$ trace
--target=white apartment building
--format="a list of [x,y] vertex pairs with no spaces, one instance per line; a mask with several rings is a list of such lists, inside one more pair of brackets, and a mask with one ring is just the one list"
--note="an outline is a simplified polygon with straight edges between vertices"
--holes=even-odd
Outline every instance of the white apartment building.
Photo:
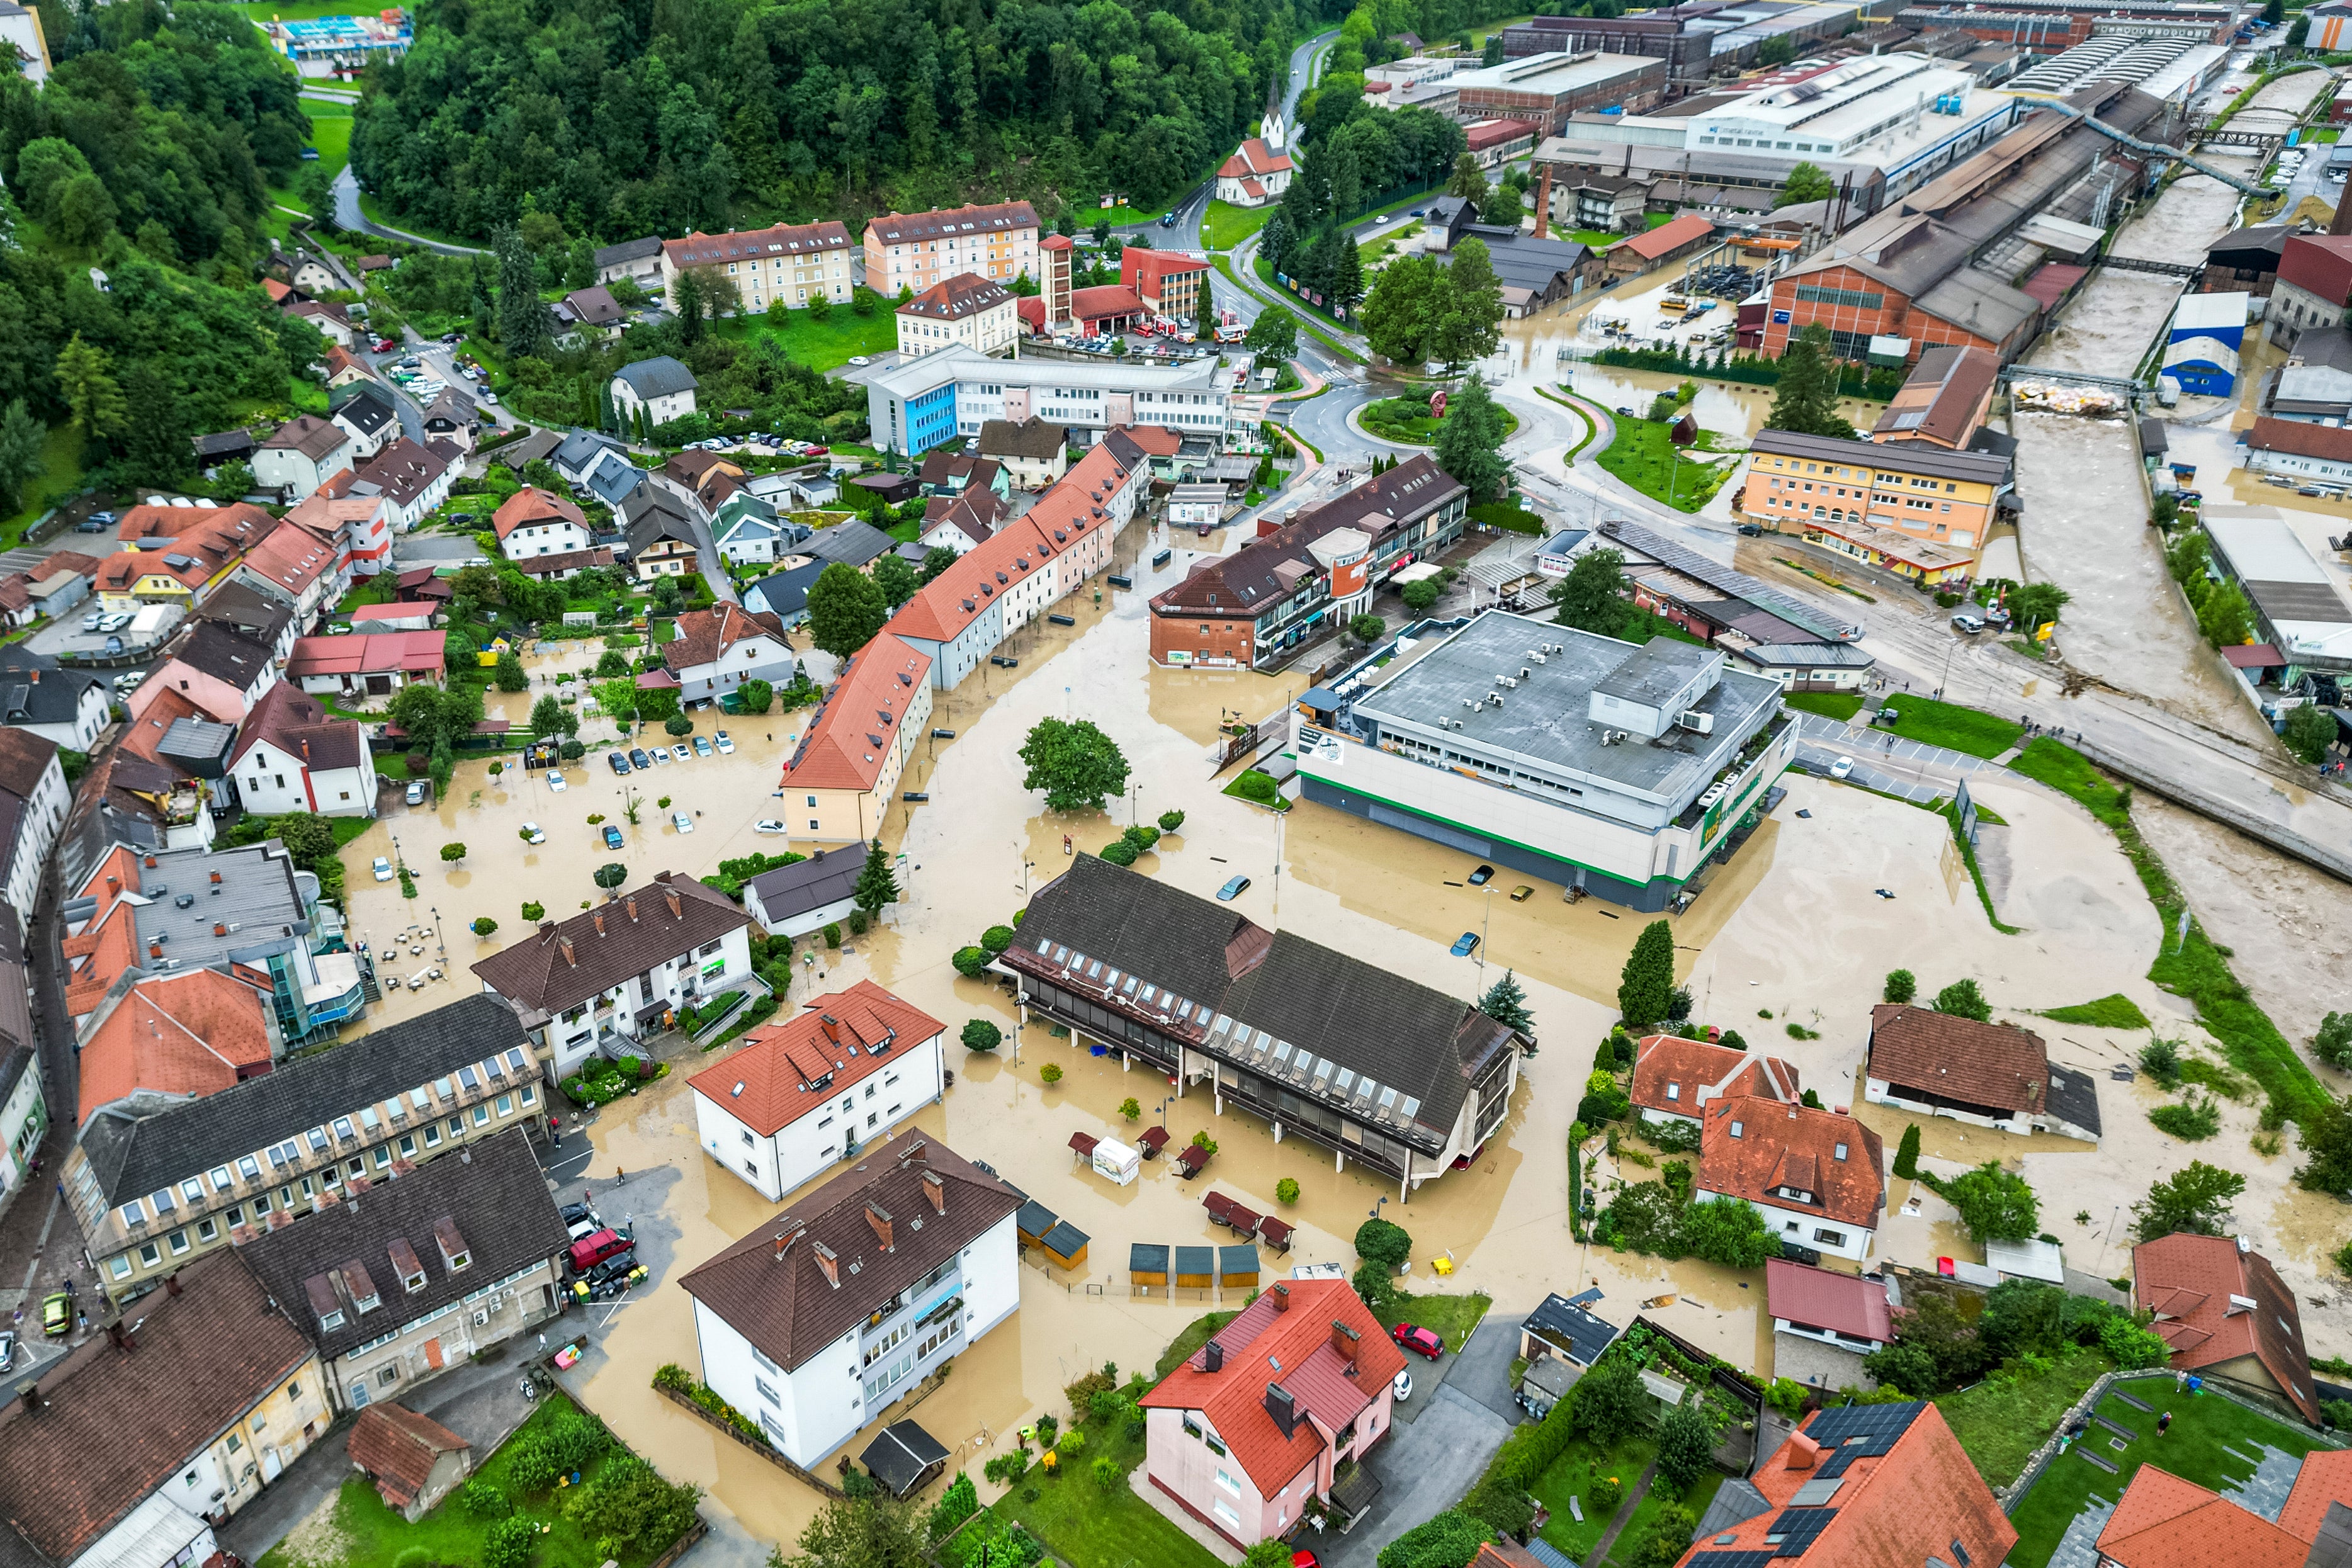
[[970,273],[961,273],[940,281],[898,308],[896,314],[899,353],[910,359],[959,345],[989,356],[1012,353],[1019,329],[1015,296],[1007,288]]
[[740,309],[757,312],[778,301],[796,308],[805,308],[813,296],[821,294],[832,303],[849,303],[855,285],[851,263],[853,246],[845,226],[836,220],[800,225],[782,225],[761,230],[709,235],[697,232],[663,243],[660,258],[662,288],[675,306],[674,284],[688,270],[731,287]]

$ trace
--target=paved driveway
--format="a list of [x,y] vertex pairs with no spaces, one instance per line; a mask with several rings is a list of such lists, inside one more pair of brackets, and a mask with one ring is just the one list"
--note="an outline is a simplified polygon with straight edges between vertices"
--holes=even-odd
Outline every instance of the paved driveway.
[[[1365,1518],[1344,1536],[1307,1539],[1329,1568],[1374,1568],[1380,1549],[1397,1535],[1453,1505],[1469,1490],[1508,1433],[1511,1425],[1486,1406],[1451,1387],[1451,1381],[1430,1393],[1416,1390],[1415,1401],[1429,1400],[1415,1421],[1394,1426],[1364,1461],[1384,1490]],[[1475,1336],[1472,1345],[1474,1361],[1485,1336]]]
[[1526,1419],[1526,1413],[1517,1405],[1509,1377],[1510,1363],[1515,1359],[1519,1340],[1518,1326],[1533,1309],[1508,1311],[1491,1308],[1448,1374],[1445,1385],[1487,1408],[1513,1426]]

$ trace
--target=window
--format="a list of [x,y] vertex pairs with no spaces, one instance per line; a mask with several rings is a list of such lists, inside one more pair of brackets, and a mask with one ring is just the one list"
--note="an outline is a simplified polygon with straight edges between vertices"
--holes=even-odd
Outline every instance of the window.
[[1970,1568],[1970,1555],[1961,1542],[1955,1538],[1950,1543],[1952,1554],[1959,1568]]
[[380,1386],[389,1387],[396,1384],[401,1374],[397,1362],[385,1364],[374,1375]]
[[1221,1519],[1237,1527],[1239,1523],[1238,1514],[1234,1509],[1222,1500],[1215,1500],[1213,1503],[1213,1511]]
[[488,1124],[492,1113],[489,1105],[478,1103],[473,1107],[472,1113],[474,1124],[478,1127]]
[[210,1180],[215,1192],[226,1191],[232,1185],[231,1174],[227,1166],[215,1167],[210,1174]]
[[113,1279],[120,1280],[128,1277],[131,1271],[131,1267],[129,1258],[119,1256],[110,1260],[109,1265],[110,1273]]
[[496,1101],[496,1112],[499,1116],[504,1117],[512,1114],[512,1096],[509,1094],[501,1094]]
[[257,1161],[252,1155],[239,1158],[237,1168],[240,1176],[247,1182],[257,1181],[260,1174]]
[[1744,1134],[1744,1125],[1743,1122],[1736,1120],[1730,1124],[1730,1135],[1736,1138],[1742,1137]]
[[152,1268],[160,1264],[161,1257],[159,1249],[153,1242],[147,1242],[141,1247],[139,1255],[142,1266]]
[[536,1098],[534,1089],[527,1084],[520,1089],[518,1096],[519,1103],[521,1107],[528,1109],[534,1105]]
[[121,1207],[120,1214],[122,1224],[126,1227],[134,1227],[143,1222],[144,1215],[140,1203],[135,1199]]
[[198,1228],[199,1240],[209,1242],[215,1240],[218,1235],[218,1222],[208,1218],[200,1222]]
[[226,1223],[233,1228],[244,1223],[244,1212],[242,1205],[232,1205],[226,1213]]
[[353,1123],[349,1117],[336,1118],[333,1124],[333,1130],[337,1137],[342,1139],[351,1139],[355,1137],[356,1134]]
[[1679,1083],[1670,1083],[1666,1088],[1665,1098],[1671,1102],[1679,1100]]
[[1833,1154],[1833,1158],[1840,1162],[1844,1162],[1848,1156],[1848,1145],[1841,1141],[1834,1145]]
[[1236,1496],[1240,1495],[1238,1484],[1231,1475],[1222,1468],[1215,1469],[1215,1477],[1218,1486]]
[[780,1398],[775,1389],[764,1379],[754,1375],[755,1388],[761,1398],[771,1404],[781,1404]]
[[253,1203],[253,1211],[257,1220],[271,1212],[272,1205],[270,1196],[266,1192],[256,1195]]
[[462,1136],[464,1130],[463,1117],[453,1116],[448,1119],[447,1125],[447,1130],[450,1135],[454,1137]]
[[392,1153],[389,1145],[378,1145],[373,1152],[373,1163],[379,1170],[388,1167],[392,1161]]
[[425,1146],[429,1149],[439,1146],[443,1140],[441,1126],[437,1123],[425,1128]]
[[398,1140],[398,1151],[402,1157],[413,1158],[416,1153],[416,1142],[414,1134],[404,1134]]
[[176,1199],[169,1188],[159,1190],[151,1196],[148,1201],[151,1207],[159,1218],[174,1208]]
[[1814,1240],[1828,1246],[1838,1247],[1845,1245],[1846,1238],[1843,1232],[1832,1229],[1817,1228],[1812,1234]]

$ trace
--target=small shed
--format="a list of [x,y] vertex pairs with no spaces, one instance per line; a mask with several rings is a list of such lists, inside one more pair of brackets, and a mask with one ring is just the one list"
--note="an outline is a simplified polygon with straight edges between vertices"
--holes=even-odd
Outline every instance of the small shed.
[[1168,1284],[1169,1247],[1164,1244],[1131,1243],[1130,1248],[1129,1272],[1131,1287],[1164,1287]]
[[860,1456],[860,1461],[871,1477],[898,1499],[904,1500],[945,1469],[950,1452],[915,1421],[906,1418],[885,1428]]
[[1042,1239],[1060,1222],[1059,1216],[1036,1199],[1024,1199],[1016,1218],[1016,1231],[1019,1241],[1024,1246],[1042,1245]]
[[849,481],[850,485],[866,492],[883,502],[895,505],[915,498],[920,492],[919,481],[914,475],[877,472],[856,476]]
[[1223,1289],[1245,1288],[1255,1289],[1258,1284],[1261,1266],[1257,1248],[1253,1244],[1220,1246],[1216,1250],[1219,1285]]
[[465,1439],[437,1423],[396,1403],[373,1404],[362,1411],[345,1443],[351,1464],[373,1482],[385,1503],[413,1523],[433,1509],[472,1469],[472,1448]]
[[2029,1239],[2021,1242],[1986,1241],[1986,1263],[2004,1277],[2024,1278],[2063,1286],[2065,1281],[2061,1243]]
[[1085,1265],[1089,1239],[1087,1235],[1066,1220],[1059,1220],[1038,1239],[1037,1245],[1066,1270],[1080,1269]]
[[1174,1249],[1175,1287],[1207,1290],[1213,1287],[1215,1262],[1213,1248],[1207,1246],[1177,1246]]
[[1575,1376],[1596,1363],[1621,1331],[1586,1310],[1584,1296],[1570,1300],[1553,1292],[1520,1324],[1520,1355],[1532,1361],[1550,1357],[1563,1358],[1573,1366]]

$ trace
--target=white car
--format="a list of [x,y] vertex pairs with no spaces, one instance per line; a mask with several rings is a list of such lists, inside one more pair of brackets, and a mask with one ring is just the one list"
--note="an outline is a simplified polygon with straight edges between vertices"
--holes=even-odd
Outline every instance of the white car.
[[657,765],[667,765],[672,759],[668,747],[659,746],[650,748],[649,755]]
[[380,883],[393,880],[394,873],[392,862],[388,857],[380,856],[373,858],[373,880]]
[[847,361],[850,365],[862,367],[869,365],[872,361],[868,357],[861,355],[850,356]]
[[1829,770],[1829,776],[1834,779],[1845,779],[1850,776],[1855,765],[1853,758],[1847,756],[1839,756],[1832,765]]
[[546,841],[545,832],[534,822],[527,821],[521,825],[520,833],[526,842],[532,845],[543,844]]
[[752,829],[757,834],[787,835],[789,831],[784,823],[780,821],[769,819],[756,821]]
[[694,830],[694,823],[689,814],[683,810],[672,812],[672,824],[679,833],[691,833]]
[[481,392],[480,401],[485,404],[495,407],[499,405],[499,398],[495,392],[491,391],[485,387]]
[[1394,1401],[1401,1402],[1409,1400],[1413,1387],[1410,1369],[1399,1371],[1392,1382],[1392,1394]]
[[555,792],[562,792],[568,788],[566,779],[561,771],[551,769],[545,775],[546,782],[550,789]]
[[718,751],[722,755],[732,755],[735,748],[730,737],[725,729],[717,730],[712,738]]

